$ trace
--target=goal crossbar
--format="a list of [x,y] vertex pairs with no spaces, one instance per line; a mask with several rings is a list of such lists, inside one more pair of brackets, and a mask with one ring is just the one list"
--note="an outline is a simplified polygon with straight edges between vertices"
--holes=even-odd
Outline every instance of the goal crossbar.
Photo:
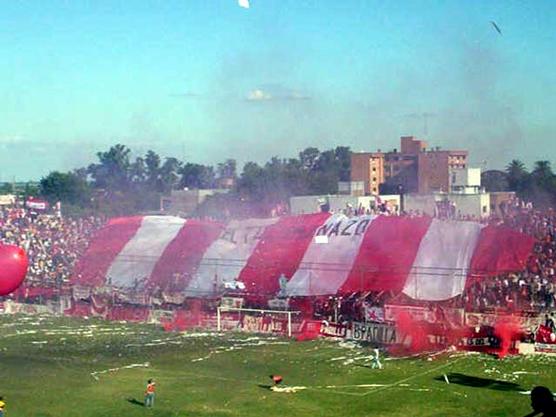
[[280,314],[287,315],[287,325],[288,337],[291,337],[292,333],[292,315],[300,314],[300,311],[277,310],[267,309],[256,309],[235,307],[221,306],[217,306],[217,330],[221,332],[222,328],[221,313],[230,312],[237,312],[258,313],[262,315],[267,314]]

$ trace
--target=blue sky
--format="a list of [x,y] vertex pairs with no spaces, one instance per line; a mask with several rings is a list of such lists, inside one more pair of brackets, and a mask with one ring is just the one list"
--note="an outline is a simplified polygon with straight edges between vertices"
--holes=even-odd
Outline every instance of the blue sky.
[[[398,146],[399,135],[417,135],[437,146],[469,149],[473,163],[498,168],[514,157],[529,163],[556,155],[556,29],[556,14],[550,1],[486,1],[251,0],[251,9],[239,8],[236,0],[118,1],[4,1],[0,16],[0,180],[36,179],[52,170],[67,170],[92,162],[96,151],[107,149],[111,144],[124,143],[140,154],[151,148],[161,154],[204,163],[215,163],[229,157],[262,162],[273,156],[292,156],[309,145],[325,149],[342,144],[357,150],[391,149]],[[490,24],[494,19],[503,32],[501,37]],[[425,131],[422,113],[430,113]]]

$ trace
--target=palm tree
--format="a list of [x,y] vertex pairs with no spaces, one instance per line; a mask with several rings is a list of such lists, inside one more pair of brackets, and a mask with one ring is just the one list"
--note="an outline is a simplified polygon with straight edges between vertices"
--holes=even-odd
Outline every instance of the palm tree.
[[532,172],[532,175],[540,180],[544,180],[551,179],[554,175],[552,171],[550,162],[545,160],[541,160],[543,161],[539,161],[535,162],[534,168]]
[[524,164],[519,160],[514,159],[508,164],[506,168],[506,172],[508,175],[508,181],[510,189],[514,191],[520,191],[523,187],[526,181],[529,174],[526,169]]
[[531,174],[531,178],[537,190],[536,194],[543,197],[544,204],[553,204],[556,196],[556,178],[551,168],[551,165],[549,161],[544,160],[535,162],[534,168]]

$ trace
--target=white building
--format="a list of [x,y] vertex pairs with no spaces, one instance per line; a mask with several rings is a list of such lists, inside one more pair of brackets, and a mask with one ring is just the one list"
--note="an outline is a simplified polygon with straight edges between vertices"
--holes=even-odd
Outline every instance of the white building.
[[490,194],[485,192],[481,186],[481,168],[455,168],[450,170],[449,183],[450,193],[436,193],[425,195],[409,194],[404,196],[404,211],[417,211],[431,216],[435,216],[453,218],[464,216],[478,218],[489,217],[491,210]]
[[367,209],[372,210],[378,209],[380,204],[385,204],[388,211],[392,213],[398,213],[400,208],[400,195],[370,196],[334,195],[314,195],[312,196],[299,196],[290,198],[290,210],[293,215],[306,214],[320,212],[325,209],[335,213],[354,210],[361,208],[366,211]]
[[404,195],[404,211],[417,211],[432,216],[436,216],[453,218],[464,216],[473,217],[479,219],[490,215],[491,209],[490,194],[485,192],[481,186],[481,168],[455,168],[450,170],[449,181],[450,193],[436,193],[425,195],[410,194]]
[[449,183],[449,187],[451,193],[466,194],[479,194],[481,191],[481,168],[450,168]]

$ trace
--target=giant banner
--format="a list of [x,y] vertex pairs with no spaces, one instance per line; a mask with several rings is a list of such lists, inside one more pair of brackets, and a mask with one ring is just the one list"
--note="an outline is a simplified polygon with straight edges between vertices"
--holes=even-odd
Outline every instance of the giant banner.
[[152,294],[161,290],[182,293],[189,297],[218,297],[229,287],[260,298],[320,296],[369,291],[405,292],[410,297],[422,300],[445,300],[459,295],[470,281],[503,271],[522,270],[535,241],[529,236],[502,227],[486,226],[470,222],[444,221],[425,217],[371,216],[348,217],[342,214],[317,213],[308,215],[263,219],[235,220],[226,225],[213,222],[177,218],[169,216],[141,216],[112,219],[93,239],[86,253],[77,263],[71,284],[95,289],[105,287]]

